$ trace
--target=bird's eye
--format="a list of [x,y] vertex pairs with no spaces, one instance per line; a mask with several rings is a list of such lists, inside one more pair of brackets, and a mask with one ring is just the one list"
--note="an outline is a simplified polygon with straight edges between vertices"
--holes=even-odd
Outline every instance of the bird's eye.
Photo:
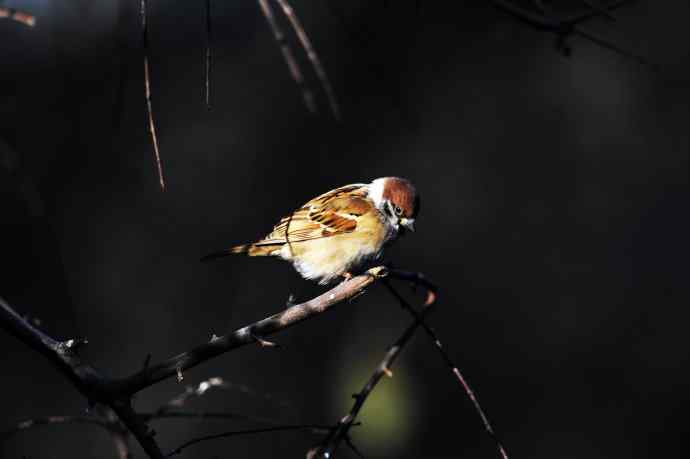
[[402,215],[402,211],[401,207],[400,207],[396,205],[394,209],[396,214],[399,216]]

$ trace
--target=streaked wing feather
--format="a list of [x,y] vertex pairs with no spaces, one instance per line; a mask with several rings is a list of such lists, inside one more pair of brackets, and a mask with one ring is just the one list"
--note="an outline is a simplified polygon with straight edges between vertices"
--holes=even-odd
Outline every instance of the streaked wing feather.
[[284,217],[265,238],[257,242],[256,246],[283,244],[288,242],[293,243],[337,235],[354,231],[357,226],[357,218],[367,212],[373,209],[371,202],[366,198],[367,194],[366,184],[354,184],[341,187],[316,197],[297,210],[291,215]]

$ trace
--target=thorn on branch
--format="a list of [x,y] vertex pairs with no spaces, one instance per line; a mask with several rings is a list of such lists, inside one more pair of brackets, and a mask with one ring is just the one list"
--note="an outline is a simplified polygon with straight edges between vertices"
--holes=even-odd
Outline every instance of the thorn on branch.
[[82,339],[70,339],[61,343],[59,343],[65,347],[65,348],[74,350],[86,345],[89,343],[88,339],[84,338]]
[[42,325],[42,321],[40,318],[27,315],[24,315],[23,318],[24,321],[37,327],[39,327]]
[[145,370],[149,367],[152,357],[151,353],[147,354],[144,360],[143,367],[144,371]]
[[266,340],[254,334],[252,334],[253,339],[260,344],[261,347],[274,347],[278,348],[281,346],[277,344],[277,343]]
[[285,303],[286,309],[290,308],[296,305],[296,298],[294,294],[292,293],[290,293]]

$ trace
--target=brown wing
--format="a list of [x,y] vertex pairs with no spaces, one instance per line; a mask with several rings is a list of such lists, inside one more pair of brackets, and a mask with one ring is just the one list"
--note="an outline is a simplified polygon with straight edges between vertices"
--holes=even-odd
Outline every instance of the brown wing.
[[374,209],[373,204],[367,197],[367,186],[359,183],[338,188],[313,199],[291,214],[283,218],[265,238],[255,243],[256,246],[292,243],[337,235],[354,231],[357,226],[357,221],[360,216]]

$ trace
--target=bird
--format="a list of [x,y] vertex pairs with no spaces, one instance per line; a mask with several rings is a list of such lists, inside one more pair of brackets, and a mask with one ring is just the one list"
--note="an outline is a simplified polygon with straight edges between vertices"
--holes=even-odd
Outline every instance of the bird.
[[380,258],[385,248],[405,233],[415,231],[415,220],[420,209],[420,197],[410,180],[398,177],[380,177],[369,183],[356,183],[342,186],[315,197],[279,221],[268,235],[254,242],[234,246],[202,257],[202,262],[237,254],[243,254],[251,257],[262,256],[276,257],[291,262],[296,271],[305,279],[325,285],[341,278],[347,281],[354,273]]

